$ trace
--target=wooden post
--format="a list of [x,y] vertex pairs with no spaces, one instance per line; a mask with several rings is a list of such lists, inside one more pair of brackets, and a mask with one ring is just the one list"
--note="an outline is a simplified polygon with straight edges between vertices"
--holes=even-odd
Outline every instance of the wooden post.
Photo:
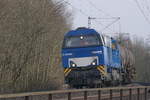
[[123,100],[123,89],[120,89],[120,100]]
[[87,91],[84,91],[84,100],[87,100]]
[[129,89],[129,100],[132,100],[132,89]]
[[140,88],[137,88],[137,100],[140,100]]
[[145,100],[147,100],[147,88],[145,88]]
[[99,90],[98,93],[98,100],[101,100],[101,90]]
[[29,100],[29,96],[25,96],[25,100]]
[[71,100],[71,92],[69,92],[68,95],[68,100]]
[[48,96],[48,100],[52,100],[52,94],[49,94]]
[[110,88],[110,100],[112,100],[112,90]]

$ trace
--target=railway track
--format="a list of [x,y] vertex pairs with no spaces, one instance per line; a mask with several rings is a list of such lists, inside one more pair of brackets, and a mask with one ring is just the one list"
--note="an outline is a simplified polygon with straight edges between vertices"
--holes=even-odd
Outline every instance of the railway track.
[[27,93],[11,94],[6,94],[0,95],[0,100],[150,100],[150,97],[149,92],[150,86],[136,86],[134,87],[122,87],[104,88],[86,89],[82,89],[64,90],[52,91],[34,92]]

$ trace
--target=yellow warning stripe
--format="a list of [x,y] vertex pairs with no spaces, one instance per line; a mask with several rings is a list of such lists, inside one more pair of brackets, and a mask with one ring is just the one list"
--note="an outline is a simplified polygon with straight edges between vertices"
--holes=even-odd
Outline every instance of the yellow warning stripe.
[[106,73],[104,67],[100,67],[102,66],[96,68],[104,75],[106,75]]
[[70,68],[66,68],[64,71],[65,74],[69,69]]
[[100,71],[99,67],[96,68],[101,72],[101,69]]
[[103,66],[98,67],[100,68],[100,69],[105,71],[105,67]]
[[105,71],[105,69],[104,68],[100,66],[101,67],[96,67],[99,69],[103,71]]
[[106,71],[101,70],[99,67],[97,68],[100,72],[104,73]]
[[99,69],[105,72],[105,69],[104,69],[100,67],[99,68]]
[[71,69],[69,69],[65,74],[66,77],[71,71]]

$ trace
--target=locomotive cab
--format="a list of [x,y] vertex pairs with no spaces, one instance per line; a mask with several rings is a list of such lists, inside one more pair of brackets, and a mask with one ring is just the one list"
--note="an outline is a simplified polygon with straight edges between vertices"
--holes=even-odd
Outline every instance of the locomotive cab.
[[99,54],[102,53],[102,48],[99,47],[102,46],[103,46],[103,42],[101,38],[100,34],[99,34],[95,31],[91,29],[77,29],[79,30],[72,31],[67,34],[64,39],[62,51],[63,58],[62,56],[63,62],[63,66],[66,68],[87,68],[93,66],[99,65],[100,63],[98,55],[97,57],[98,52]]
[[[119,50],[117,46],[117,42],[113,39],[109,37],[103,35],[97,32],[93,29],[83,28],[79,28],[76,30],[74,30],[67,33],[64,38],[62,50],[62,63],[64,68],[65,82],[70,85],[74,87],[77,86],[92,86],[96,84],[96,86],[99,86],[106,81],[112,81],[112,75],[114,79],[118,79],[118,73],[115,72],[119,70],[115,70],[121,66],[120,61],[120,55]],[[114,73],[114,77],[113,75],[112,73]]]

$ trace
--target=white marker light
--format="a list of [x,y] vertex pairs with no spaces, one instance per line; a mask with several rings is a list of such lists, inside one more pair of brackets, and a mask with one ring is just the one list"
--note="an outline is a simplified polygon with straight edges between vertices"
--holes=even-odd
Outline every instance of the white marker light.
[[84,37],[82,36],[80,37],[81,41]]
[[72,63],[72,67],[75,67],[77,65],[73,64]]
[[96,65],[95,61],[94,63],[93,61],[92,65]]

